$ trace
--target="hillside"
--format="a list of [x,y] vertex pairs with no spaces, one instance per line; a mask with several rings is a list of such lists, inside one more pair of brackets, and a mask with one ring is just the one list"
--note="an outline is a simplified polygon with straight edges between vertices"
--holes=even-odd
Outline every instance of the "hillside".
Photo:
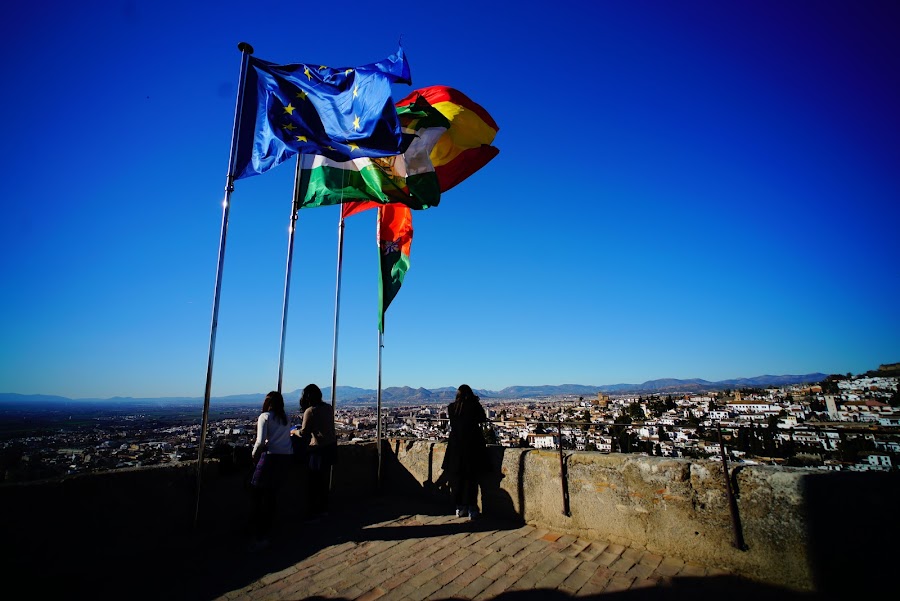
[[[802,375],[766,375],[713,382],[700,379],[657,379],[638,384],[589,385],[573,384],[530,386],[510,386],[498,391],[479,389],[475,391],[482,399],[521,399],[567,395],[591,397],[600,392],[608,394],[679,394],[717,391],[750,387],[782,386],[820,382],[828,376],[822,372]],[[91,406],[162,407],[186,407],[203,406],[202,397],[173,397],[151,398],[117,397],[102,399],[93,398],[73,399],[61,396],[0,393],[0,407],[25,405],[62,408]],[[382,392],[382,404],[386,406],[406,404],[418,405],[447,404],[455,398],[456,390],[453,386],[433,389],[404,387],[386,387]],[[337,401],[339,405],[368,406],[376,404],[376,390],[342,386],[337,387]],[[213,397],[210,402],[217,406],[261,406],[265,393]],[[286,404],[291,407],[299,398],[301,389],[285,393]],[[326,400],[331,399],[331,387],[325,387],[322,394]]]

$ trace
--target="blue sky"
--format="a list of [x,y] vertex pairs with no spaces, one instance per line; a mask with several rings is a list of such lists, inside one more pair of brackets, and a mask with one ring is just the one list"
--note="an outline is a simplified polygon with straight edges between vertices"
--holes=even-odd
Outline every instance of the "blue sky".
[[[386,318],[383,385],[504,387],[509,385],[637,383],[660,377],[720,379],[765,374],[864,371],[900,359],[900,238],[897,234],[900,211],[900,10],[895,2],[555,2],[534,6],[479,2],[407,6],[363,3],[165,2],[17,3],[0,25],[8,49],[4,83],[0,249],[0,391],[85,397],[203,396],[223,194],[239,67],[238,41],[248,41],[263,60],[350,66],[373,62],[395,52],[400,37],[411,64],[413,85],[395,87],[396,100],[414,88],[440,84],[456,87],[486,108],[500,125],[498,158],[444,197],[439,208],[415,214],[411,269]],[[213,396],[266,391],[275,387],[293,168],[288,165],[238,183],[232,200],[213,379]],[[338,209],[329,207],[300,212],[288,328],[284,389],[330,384]],[[374,389],[377,375],[377,260],[374,213],[347,219],[337,383]]]

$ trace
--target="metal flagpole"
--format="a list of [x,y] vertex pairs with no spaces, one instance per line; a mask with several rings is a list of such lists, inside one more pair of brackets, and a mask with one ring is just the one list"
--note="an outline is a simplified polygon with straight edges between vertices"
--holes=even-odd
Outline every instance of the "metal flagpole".
[[[333,345],[333,361],[331,393],[332,417],[333,420],[336,413],[337,360],[338,354],[338,345],[340,302],[342,274],[343,242],[344,227],[343,204],[341,204],[338,233],[337,267],[335,301]],[[333,483],[333,475],[334,469],[332,464],[329,469],[329,490],[331,490]]]
[[336,410],[337,361],[338,347],[339,318],[342,274],[343,242],[343,237],[345,224],[343,214],[343,205],[340,205],[341,209],[338,231],[337,269],[336,282],[334,324],[332,384],[331,396],[332,408]]
[[378,367],[377,386],[377,414],[376,429],[377,459],[378,463],[377,468],[377,486],[380,490],[382,481],[382,385],[382,360],[383,338],[383,332],[379,329],[378,338],[378,359],[377,363]]
[[217,263],[217,271],[210,334],[208,361],[200,442],[198,452],[196,501],[194,520],[194,526],[196,527],[199,514],[203,459],[207,433],[215,346],[226,240],[230,207],[230,198],[234,188],[234,176],[233,171],[237,153],[240,121],[244,98],[244,88],[249,58],[253,51],[251,44],[240,42],[238,48],[242,54],[238,88],[225,192],[219,249]]
[[[383,306],[380,302],[379,310],[381,311],[378,334],[377,381],[376,405],[377,407],[376,430],[377,462],[377,487],[380,491],[382,480],[382,365],[383,333],[384,319]],[[381,227],[383,207],[379,206],[377,209],[376,224],[376,244],[378,248],[379,260],[381,255],[381,235],[380,231]],[[383,295],[383,290],[379,288],[379,296]],[[379,286],[383,286],[383,282],[379,281]]]
[[303,179],[302,172],[302,154],[297,156],[295,174],[291,216],[290,220],[288,248],[287,254],[283,304],[278,374],[277,391],[281,394],[283,378],[286,332],[291,277],[292,273],[292,262],[296,225],[300,206],[305,193],[306,183]]

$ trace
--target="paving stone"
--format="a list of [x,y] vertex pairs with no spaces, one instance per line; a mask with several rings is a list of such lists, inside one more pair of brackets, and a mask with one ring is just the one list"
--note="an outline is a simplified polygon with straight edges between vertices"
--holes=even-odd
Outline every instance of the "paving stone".
[[[361,596],[365,591],[357,587],[351,587],[351,588],[339,591],[337,596],[344,599],[355,599]],[[288,597],[291,599],[296,599],[296,597]]]
[[581,553],[582,551],[590,545],[590,541],[585,540],[581,539],[576,539],[564,552],[571,557],[574,557]]
[[605,592],[618,592],[628,590],[634,581],[634,578],[630,578],[622,575],[616,575],[610,580],[605,589]]
[[608,546],[607,551],[614,554],[619,555],[623,553],[626,548],[624,545],[614,543],[610,543]]
[[555,567],[552,571],[562,574],[566,577],[574,571],[580,566],[581,562],[573,558],[569,557],[565,557],[562,562]]
[[532,542],[530,538],[524,537],[517,531],[512,531],[506,536],[497,540],[488,546],[493,551],[506,552],[504,553],[511,554],[505,550],[511,546],[519,549],[523,548]]
[[310,597],[391,601],[418,601],[454,598],[488,601],[499,595],[516,591],[555,590],[562,594],[576,598],[632,589],[670,586],[674,578],[698,576],[723,576],[730,572],[639,548],[626,546],[621,538],[615,542],[580,538],[528,525],[513,528],[497,527],[487,517],[476,532],[459,523],[460,531],[454,531],[456,519],[449,515],[407,515],[375,526],[392,538],[389,528],[405,528],[404,535],[416,533],[416,526],[440,526],[447,534],[391,540],[347,541],[324,548],[277,572],[265,575],[250,585],[222,595],[220,599],[231,601],[243,600],[294,599]]
[[621,556],[626,559],[633,561],[635,563],[639,563],[641,559],[645,553],[645,551],[629,547],[623,551]]
[[619,554],[613,553],[609,551],[605,551],[596,558],[596,562],[604,566],[609,566],[620,559]]
[[614,571],[622,573],[628,572],[636,563],[632,560],[628,559],[624,557],[621,557],[617,560],[608,566],[609,568]]
[[509,589],[518,577],[507,574],[494,579],[492,583],[474,598],[475,601],[485,601],[503,593]]
[[654,569],[659,566],[663,559],[661,555],[654,554],[647,551],[641,558],[639,563],[643,565],[647,565]]
[[501,558],[498,562],[488,569],[485,573],[485,577],[496,579],[509,572],[513,565],[508,558]]
[[630,588],[632,590],[650,588],[654,588],[658,586],[658,581],[654,579],[636,578],[632,584]]
[[591,541],[591,543],[577,555],[578,558],[590,561],[594,560],[608,548],[608,543],[595,541]]
[[591,577],[590,580],[591,583],[606,585],[609,581],[616,573],[603,566],[597,568]]
[[583,569],[580,567],[574,571],[565,579],[559,589],[565,590],[573,594],[579,590],[589,581],[593,574],[592,570]]
[[441,597],[456,596],[459,591],[467,586],[477,578],[483,575],[484,572],[475,567],[474,567],[466,571],[451,582],[438,590],[436,596]]
[[429,581],[433,580],[440,572],[433,567],[430,567],[417,574],[408,581],[409,584],[418,587]]
[[433,580],[431,580],[418,585],[415,589],[407,595],[407,598],[416,601],[422,601],[429,598],[434,593],[442,587],[443,585]]
[[638,579],[644,579],[650,577],[650,575],[654,573],[654,569],[649,566],[642,564],[635,564],[631,569],[626,572],[626,576],[632,577]]
[[474,544],[473,547],[493,551],[497,551],[505,544],[517,539],[518,537],[514,531],[512,532],[500,530],[493,533],[489,536]]
[[604,592],[605,588],[609,581],[598,582],[588,581],[576,594],[577,597],[592,597],[601,593]]
[[263,584],[267,585],[283,579],[297,572],[297,568],[294,566],[290,566],[278,572],[269,574],[260,579]]
[[570,535],[563,535],[553,543],[553,547],[557,550],[561,551],[568,548],[569,546],[577,540],[577,537]]
[[553,570],[548,573],[540,580],[535,583],[535,588],[544,589],[555,589],[562,584],[568,575],[563,573]]
[[465,572],[465,568],[456,566],[454,566],[439,574],[434,580],[442,586],[448,584]]
[[701,577],[706,576],[706,568],[700,565],[692,563],[688,563],[684,566],[678,576],[695,577]]
[[478,577],[465,587],[458,591],[458,595],[464,598],[468,598],[470,599],[476,596],[489,586],[492,582],[492,580],[482,575]]
[[655,571],[664,576],[674,576],[680,572],[685,565],[683,561],[677,558],[669,557],[665,557]]
[[509,556],[513,556],[533,542],[529,537],[522,537],[517,540],[510,542],[510,544],[498,549],[499,552]]

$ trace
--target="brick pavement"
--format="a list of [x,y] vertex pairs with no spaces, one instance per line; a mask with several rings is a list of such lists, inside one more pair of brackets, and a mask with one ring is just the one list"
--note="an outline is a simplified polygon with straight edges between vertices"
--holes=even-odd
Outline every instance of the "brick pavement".
[[[308,598],[356,599],[362,601],[384,600],[463,599],[485,600],[524,591],[554,591],[557,597],[585,597],[633,589],[670,588],[679,577],[724,576],[724,571],[686,562],[674,557],[662,557],[644,550],[601,541],[583,539],[530,526],[512,525],[483,517],[474,522],[446,515],[409,514],[361,527],[346,540],[319,549],[296,563],[218,597],[222,600],[274,600]],[[329,532],[324,523],[320,532]]]

